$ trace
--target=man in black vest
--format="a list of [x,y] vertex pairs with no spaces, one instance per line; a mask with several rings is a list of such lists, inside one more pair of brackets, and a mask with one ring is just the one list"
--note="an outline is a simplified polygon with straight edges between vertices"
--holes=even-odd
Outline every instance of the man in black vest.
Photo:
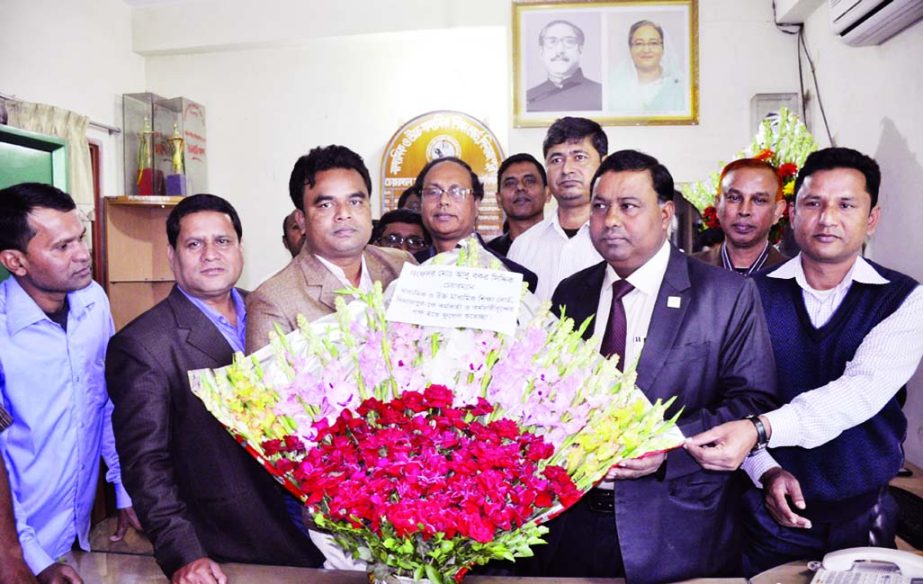
[[707,468],[725,470],[737,467],[751,451],[742,466],[762,490],[752,489],[747,496],[745,570],[751,575],[795,559],[818,558],[835,549],[872,545],[895,547],[895,508],[885,489],[903,462],[902,442],[908,425],[895,396],[913,374],[923,354],[923,289],[910,277],[861,258],[864,239],[874,233],[879,221],[878,193],[881,173],[875,160],[848,148],[829,148],[810,154],[796,182],[792,226],[802,254],[768,273],[756,277],[771,334],[781,396],[789,404],[756,418],[727,423],[689,439],[686,449]]

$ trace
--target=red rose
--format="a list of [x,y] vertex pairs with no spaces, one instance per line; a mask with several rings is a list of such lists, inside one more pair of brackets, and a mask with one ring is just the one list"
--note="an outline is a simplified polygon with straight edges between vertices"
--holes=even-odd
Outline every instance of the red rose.
[[778,176],[782,179],[783,183],[798,173],[798,167],[793,163],[784,163],[778,168],[777,172]]
[[430,408],[437,409],[445,408],[451,406],[453,397],[451,390],[444,386],[440,385],[430,385],[423,392],[424,404]]

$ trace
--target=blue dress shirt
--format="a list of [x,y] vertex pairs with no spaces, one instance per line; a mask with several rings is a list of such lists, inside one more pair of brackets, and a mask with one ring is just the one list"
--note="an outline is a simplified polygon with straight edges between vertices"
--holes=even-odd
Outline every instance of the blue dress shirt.
[[181,286],[177,285],[178,290],[209,319],[228,342],[232,349],[237,352],[244,352],[246,333],[246,310],[244,301],[237,289],[231,288],[231,297],[234,304],[237,317],[236,327],[230,321],[202,300],[189,294]]
[[0,391],[4,406],[13,417],[13,425],[0,435],[0,446],[9,475],[18,532],[26,562],[36,574],[70,551],[76,539],[82,549],[89,550],[90,515],[95,499],[101,454],[108,467],[107,480],[115,485],[118,508],[131,507],[131,501],[121,484],[120,471],[111,424],[112,406],[105,387],[104,366],[107,343],[114,331],[108,300],[101,287],[93,281],[87,288],[67,294],[69,308],[66,330],[49,318],[22,288],[13,276],[0,283]]

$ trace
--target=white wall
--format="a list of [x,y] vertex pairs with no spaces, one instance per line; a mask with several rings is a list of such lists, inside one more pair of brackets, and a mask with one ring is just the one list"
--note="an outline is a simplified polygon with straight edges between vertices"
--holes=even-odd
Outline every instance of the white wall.
[[[103,124],[121,126],[121,94],[145,89],[144,59],[132,51],[131,9],[120,0],[1,0],[0,8],[0,92],[28,101],[41,102],[75,111]],[[103,147],[103,172],[102,191],[105,196],[122,194],[121,137],[91,129],[90,138],[99,140]]]
[[243,216],[246,266],[240,285],[251,288],[286,264],[288,256],[281,244],[281,220],[293,207],[288,195],[288,178],[295,160],[314,146],[335,143],[345,144],[363,156],[372,174],[374,205],[378,209],[379,165],[387,141],[402,123],[421,113],[437,109],[458,109],[476,116],[494,129],[502,143],[507,143],[508,112],[504,94],[506,79],[505,65],[496,64],[506,45],[506,30],[497,26],[433,31],[421,31],[310,39],[296,46],[149,58],[148,65],[149,89],[163,95],[183,95],[205,104],[208,136],[209,191],[227,197]]
[[[719,161],[729,161],[740,150],[749,145],[753,136],[750,127],[750,98],[757,93],[798,92],[795,38],[778,32],[772,22],[771,2],[763,2],[724,0],[699,0],[699,126],[622,126],[606,128],[611,151],[628,148],[641,150],[657,157],[669,168],[677,182],[697,181],[720,169]],[[510,152],[529,151],[541,159],[541,145],[545,129],[522,129],[511,131]]]
[[[319,0],[212,0],[131,10],[119,0],[0,0],[0,92],[72,109],[106,124],[120,125],[120,94],[145,90],[197,100],[207,106],[210,190],[228,197],[243,214],[247,266],[241,284],[251,288],[286,262],[279,240],[281,218],[288,212],[287,179],[293,161],[312,146],[336,142],[351,146],[366,158],[376,185],[381,154],[392,133],[411,117],[432,109],[459,109],[483,120],[492,128],[507,153],[525,151],[540,155],[543,130],[510,128],[510,4],[500,0],[344,0],[336,3]],[[885,176],[882,192],[883,220],[870,248],[871,257],[923,280],[923,209],[918,192],[923,180],[923,104],[923,25],[919,24],[880,47],[853,48],[840,44],[828,30],[826,1],[807,21],[807,42],[815,58],[821,90],[836,141],[876,156]],[[700,124],[696,126],[607,128],[612,149],[636,147],[662,158],[680,182],[701,179],[750,141],[749,101],[754,93],[797,91],[795,40],[772,26],[770,1],[700,0]],[[910,390],[908,457],[923,465],[923,372],[918,371]],[[121,139],[106,140],[104,194],[121,193]],[[815,136],[824,141],[815,104],[807,111]]]
[[[879,202],[882,208],[882,220],[869,245],[868,254],[872,259],[923,281],[923,199],[920,194],[923,183],[923,66],[923,22],[916,24],[880,46],[866,47],[851,47],[840,42],[829,30],[829,13],[826,2],[806,22],[806,41],[816,65],[820,93],[836,145],[854,148],[872,156],[879,162],[883,176]],[[908,386],[908,401],[904,409],[910,422],[906,446],[908,460],[923,467],[923,368],[919,368]],[[822,144],[827,145],[816,99],[808,111],[815,135]]]
[[[342,8],[331,8],[328,3],[295,3],[279,0],[251,19],[253,26],[242,32],[227,14],[241,9],[240,0],[227,3],[204,2],[182,11],[183,23],[170,28],[183,7],[166,6],[135,11],[135,49],[146,52],[148,89],[165,96],[184,95],[207,106],[210,191],[229,197],[245,218],[246,266],[241,285],[252,287],[283,265],[287,257],[279,242],[281,218],[292,208],[286,195],[288,175],[295,158],[317,144],[344,143],[365,157],[377,189],[380,160],[386,142],[404,121],[432,109],[458,109],[479,118],[492,128],[507,153],[526,151],[540,157],[544,129],[511,129],[510,3],[498,1],[428,3],[437,10],[419,10],[418,0],[383,3],[354,0],[345,5],[355,18],[341,19]],[[636,147],[659,156],[681,181],[699,180],[750,142],[749,101],[754,93],[796,91],[795,41],[772,26],[770,3],[711,0],[700,2],[700,124],[695,126],[607,128],[612,149]]]

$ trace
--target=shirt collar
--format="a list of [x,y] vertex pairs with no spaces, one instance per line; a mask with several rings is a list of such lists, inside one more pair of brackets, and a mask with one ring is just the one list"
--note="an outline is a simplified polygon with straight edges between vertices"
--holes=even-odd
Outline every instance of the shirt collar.
[[[192,295],[177,284],[177,287],[184,296],[192,303],[202,311],[219,321],[230,324],[226,317],[206,303],[205,301]],[[245,322],[246,314],[245,302],[235,287],[230,290],[230,295],[237,317],[237,327],[240,328],[241,324]]]
[[[881,285],[888,284],[889,280],[880,275],[863,257],[857,256],[856,260],[844,278],[834,289],[841,290],[849,287],[853,281],[874,285]],[[767,275],[772,278],[785,279],[795,279],[800,288],[811,292],[817,292],[808,284],[801,261],[802,254],[800,253],[780,267]]]
[[[549,221],[549,229],[557,232],[562,238],[569,239],[562,226],[561,226],[557,209],[555,209]],[[589,221],[587,221],[578,228],[578,236],[583,231],[589,230]]]
[[[343,269],[339,266],[320,256],[315,254],[315,258],[319,260],[344,286],[352,288],[353,285],[346,275]],[[364,291],[366,282],[370,277],[365,258],[364,252],[361,257],[359,284],[357,287]]]
[[[4,283],[7,288],[7,313],[9,333],[12,335],[42,320],[52,322],[32,298],[21,286],[15,276],[10,276]],[[90,285],[86,288],[68,293],[67,298],[69,309],[68,317],[81,318],[86,311],[93,306],[95,301],[85,291],[94,284],[91,280]]]
[[549,77],[548,81],[557,88],[562,89],[583,83],[584,83],[585,79],[582,73],[582,68],[578,67],[570,76],[561,80],[559,85]]
[[[632,286],[648,296],[657,296],[669,262],[670,250],[670,244],[665,240],[661,247],[654,256],[630,275],[626,279]],[[608,287],[620,279],[611,265],[607,264],[604,286]]]

